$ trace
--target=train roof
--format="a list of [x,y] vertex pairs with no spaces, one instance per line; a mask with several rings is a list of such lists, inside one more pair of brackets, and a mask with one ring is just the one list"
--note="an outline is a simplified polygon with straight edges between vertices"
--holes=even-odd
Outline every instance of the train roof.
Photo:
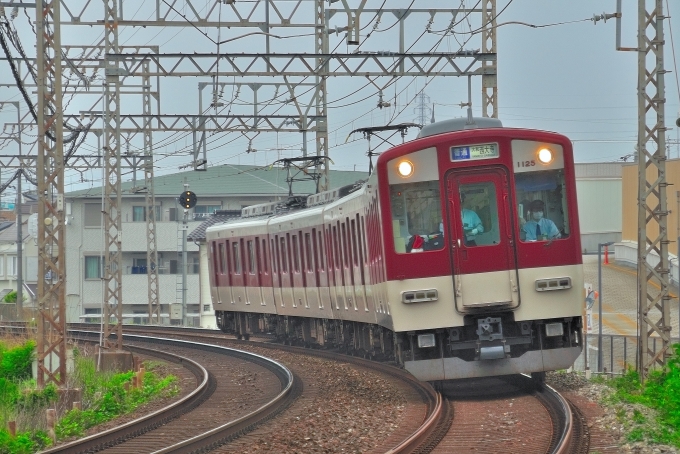
[[457,131],[476,129],[503,128],[502,123],[498,118],[478,117],[474,117],[470,119],[466,118],[457,118],[440,121],[423,126],[417,138],[422,138],[434,135]]
[[261,204],[244,207],[241,212],[241,216],[220,219],[212,222],[206,221],[191,233],[194,240],[204,240],[209,230],[213,231],[221,227],[230,226],[236,228],[266,225],[268,221],[273,219],[285,221],[287,216],[307,208],[310,214],[314,213],[313,208],[318,208],[319,213],[325,207],[333,204],[356,192],[366,184],[367,180],[359,180],[357,182],[327,191],[307,196],[292,196],[282,201]]

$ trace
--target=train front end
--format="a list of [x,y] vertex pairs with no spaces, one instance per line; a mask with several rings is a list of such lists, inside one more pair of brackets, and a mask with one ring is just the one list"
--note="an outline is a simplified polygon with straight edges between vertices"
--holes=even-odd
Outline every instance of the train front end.
[[497,120],[481,118],[474,130],[459,121],[433,125],[421,132],[422,138],[383,153],[377,165],[386,265],[386,290],[391,307],[388,322],[397,337],[397,359],[417,378],[428,381],[522,373],[539,373],[570,367],[582,350],[583,274],[572,149],[570,141],[560,134],[531,130],[502,128]]

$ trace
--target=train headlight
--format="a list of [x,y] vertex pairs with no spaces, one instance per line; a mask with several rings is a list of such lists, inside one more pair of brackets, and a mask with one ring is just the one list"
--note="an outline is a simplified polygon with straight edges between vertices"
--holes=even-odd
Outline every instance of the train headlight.
[[399,162],[397,169],[400,176],[405,178],[409,177],[413,174],[414,170],[414,166],[411,162],[407,160],[402,160],[404,161]]
[[552,151],[550,149],[546,148],[541,148],[538,152],[538,158],[540,162],[544,164],[548,164],[553,161],[554,156]]

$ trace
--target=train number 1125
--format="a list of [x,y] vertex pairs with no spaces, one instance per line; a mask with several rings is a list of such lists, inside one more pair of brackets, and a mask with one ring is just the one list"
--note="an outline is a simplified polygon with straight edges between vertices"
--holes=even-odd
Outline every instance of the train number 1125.
[[517,161],[517,167],[532,167],[536,165],[535,160],[528,160],[524,161]]

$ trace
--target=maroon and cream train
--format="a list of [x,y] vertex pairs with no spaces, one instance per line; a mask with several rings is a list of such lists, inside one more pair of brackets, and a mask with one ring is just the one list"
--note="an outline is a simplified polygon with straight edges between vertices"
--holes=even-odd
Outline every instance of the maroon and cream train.
[[[374,174],[356,185],[281,203],[244,208],[242,217],[207,229],[212,297],[219,328],[240,338],[257,333],[273,333],[286,342],[329,347],[396,361],[418,378],[428,381],[520,373],[536,373],[570,367],[582,350],[583,277],[572,148],[568,138],[551,132],[504,128],[496,119],[477,119],[471,127],[462,118],[425,126],[417,139],[381,153]],[[544,220],[535,221],[540,204]]]

